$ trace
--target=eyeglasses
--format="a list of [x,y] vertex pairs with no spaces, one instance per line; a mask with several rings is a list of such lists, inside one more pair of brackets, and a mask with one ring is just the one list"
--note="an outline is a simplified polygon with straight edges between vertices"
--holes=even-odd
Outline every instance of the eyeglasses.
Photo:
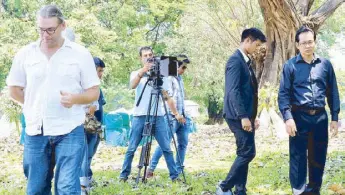
[[187,69],[187,66],[183,66],[182,68],[183,70]]
[[300,45],[304,46],[302,47],[310,46],[314,45],[315,42],[311,40],[312,41],[302,42],[298,44]]
[[53,35],[57,29],[60,25],[59,23],[58,26],[54,28],[50,28],[44,29],[39,27],[37,30],[41,35],[43,35],[45,31],[48,35]]

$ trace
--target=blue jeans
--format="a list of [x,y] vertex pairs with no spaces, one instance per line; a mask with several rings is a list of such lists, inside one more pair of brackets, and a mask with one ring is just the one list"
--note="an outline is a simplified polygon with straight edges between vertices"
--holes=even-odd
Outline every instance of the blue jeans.
[[[178,177],[178,173],[176,169],[176,165],[174,160],[173,153],[170,147],[170,137],[167,130],[167,126],[165,120],[163,116],[157,116],[156,127],[154,136],[158,143],[162,149],[167,165],[170,174],[170,178],[173,180]],[[134,116],[132,120],[132,130],[130,135],[129,144],[125,157],[120,177],[126,179],[129,175],[131,171],[131,166],[134,154],[142,138],[142,135],[145,122],[146,116]]]
[[[176,153],[176,164],[178,173],[182,173],[182,166],[184,163],[185,156],[188,143],[189,128],[190,119],[186,118],[186,124],[182,124],[180,123],[175,119],[171,120],[172,125],[172,129],[173,133],[176,133],[177,139],[178,151],[179,157]],[[161,147],[157,146],[151,160],[150,168],[153,172],[154,171],[163,153],[162,152]],[[168,126],[169,136],[170,134],[170,141],[172,138],[171,133]]]
[[[246,187],[248,172],[249,164],[254,158],[256,153],[255,142],[255,131],[250,132],[243,130],[241,120],[237,120],[225,119],[230,129],[234,134],[236,141],[237,150],[236,151],[237,156],[225,180],[221,182],[220,186],[223,191],[231,190],[235,185],[236,191],[235,189],[235,194],[246,194]],[[254,129],[254,124],[252,124],[252,129]]]
[[80,184],[87,187],[88,185],[89,187],[89,181],[93,174],[93,173],[91,169],[91,162],[93,157],[96,153],[100,140],[100,138],[98,134],[97,133],[93,134],[94,133],[89,133],[85,132],[86,138],[86,145],[85,145],[83,158],[81,170],[80,180]]
[[67,134],[58,136],[47,136],[39,135],[33,136],[25,135],[24,153],[23,166],[25,175],[27,179],[27,195],[47,195],[51,194],[51,181],[54,175],[54,164],[55,166],[55,177],[54,194],[63,195],[80,195],[80,185],[79,178],[83,151],[85,143],[85,135],[83,125],[77,127],[71,132]]

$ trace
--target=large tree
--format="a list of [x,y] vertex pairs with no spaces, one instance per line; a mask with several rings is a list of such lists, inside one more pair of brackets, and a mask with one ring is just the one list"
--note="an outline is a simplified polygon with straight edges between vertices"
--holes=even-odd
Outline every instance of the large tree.
[[267,47],[267,54],[264,63],[258,63],[257,70],[263,70],[258,73],[261,84],[268,82],[274,85],[278,82],[281,69],[284,62],[296,54],[295,37],[296,30],[302,25],[307,25],[317,32],[328,17],[332,15],[334,12],[345,0],[327,0],[312,12],[311,11],[312,6],[318,1],[312,0],[258,0],[259,4],[261,8],[265,23],[268,42]]

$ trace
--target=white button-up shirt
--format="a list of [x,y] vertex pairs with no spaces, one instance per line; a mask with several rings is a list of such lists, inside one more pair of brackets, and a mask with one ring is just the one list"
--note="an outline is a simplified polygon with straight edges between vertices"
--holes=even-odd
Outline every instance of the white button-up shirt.
[[26,133],[29,135],[36,135],[40,134],[52,136],[63,135],[69,133],[78,126],[84,123],[85,117],[84,105],[74,105],[70,108],[64,108],[60,102],[61,98],[60,91],[75,94],[80,94],[87,89],[100,84],[99,78],[97,76],[96,70],[93,59],[89,51],[84,47],[65,39],[63,46],[49,59],[40,51],[40,40],[30,44],[21,49],[15,56],[10,72],[7,78],[7,85],[24,87],[24,100],[23,111],[26,122]]

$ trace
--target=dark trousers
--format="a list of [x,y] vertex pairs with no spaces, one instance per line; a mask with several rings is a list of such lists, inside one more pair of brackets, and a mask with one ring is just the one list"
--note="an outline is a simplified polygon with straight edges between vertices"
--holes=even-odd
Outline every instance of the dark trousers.
[[326,160],[328,141],[328,117],[326,111],[323,111],[315,115],[310,115],[306,113],[300,111],[296,111],[292,113],[297,129],[296,136],[289,138],[290,166],[290,182],[293,189],[298,189],[296,190],[303,189],[306,183],[307,169],[308,164],[309,176],[309,180],[308,187],[305,191],[311,192],[317,194],[319,194],[322,182],[322,178],[324,170]]
[[[236,152],[237,156],[225,180],[221,182],[220,186],[223,191],[231,190],[235,185],[236,190],[234,194],[246,194],[246,188],[245,188],[247,180],[248,170],[248,166],[255,156],[256,153],[254,135],[255,135],[254,130],[251,132],[244,131],[240,120],[236,120],[226,119],[226,121],[229,127],[234,134],[236,141],[237,150]],[[254,124],[252,124],[252,128],[254,129]]]

